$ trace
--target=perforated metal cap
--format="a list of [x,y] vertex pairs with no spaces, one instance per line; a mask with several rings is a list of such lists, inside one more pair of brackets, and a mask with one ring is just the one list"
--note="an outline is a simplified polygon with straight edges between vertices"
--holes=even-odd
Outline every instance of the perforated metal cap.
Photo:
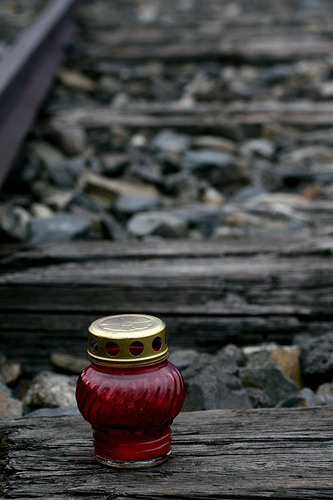
[[98,319],[89,326],[88,355],[90,360],[105,365],[130,365],[150,363],[164,359],[168,356],[168,350],[166,342],[166,325],[162,320],[156,317],[142,314],[126,314],[120,315],[110,316]]

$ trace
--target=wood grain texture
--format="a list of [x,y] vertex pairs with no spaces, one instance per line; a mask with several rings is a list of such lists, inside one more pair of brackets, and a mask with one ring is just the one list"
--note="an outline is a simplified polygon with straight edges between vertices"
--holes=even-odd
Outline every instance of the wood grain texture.
[[35,417],[0,424],[0,430],[3,437],[1,451],[3,498],[66,499],[87,498],[91,500],[158,499],[236,499],[240,500],[269,498],[280,499],[330,499],[333,495],[333,477],[331,473],[333,464],[332,420],[333,408],[322,408],[308,409],[214,410],[205,412],[183,413],[177,418],[173,426],[173,455],[169,461],[156,468],[131,471],[110,470],[99,465],[93,458],[92,434],[89,426],[80,416],[62,417]]
[[117,243],[107,242],[81,242],[33,247],[2,247],[0,259],[0,313],[1,317],[0,336],[8,357],[31,365],[47,365],[50,353],[57,350],[81,355],[85,352],[87,328],[91,321],[104,315],[139,311],[163,317],[168,326],[170,346],[183,346],[202,349],[214,349],[228,342],[249,343],[273,339],[289,344],[294,333],[307,332],[317,335],[333,328],[333,268],[332,263],[333,239],[300,239],[261,241],[240,238],[236,240],[199,242],[173,241]]
[[134,104],[129,108],[119,109],[106,108],[102,106],[95,106],[77,107],[73,110],[63,110],[55,113],[52,122],[57,126],[67,125],[76,126],[81,126],[89,130],[98,127],[106,127],[120,125],[132,128],[138,128],[145,127],[155,129],[168,127],[179,128],[198,133],[204,130],[213,131],[226,130],[231,127],[246,125],[259,125],[273,123],[287,124],[307,129],[319,126],[332,126],[333,101],[325,102],[315,102],[308,100],[300,100],[292,102],[266,101],[262,102],[249,102],[240,100],[225,103],[221,107],[221,102],[201,103],[191,107],[183,107],[177,103],[163,103],[159,102]]
[[[242,8],[237,16],[228,16],[225,2],[209,2],[206,9],[200,14],[189,16],[183,15],[176,2],[169,7],[178,13],[172,16],[172,23],[163,23],[163,16],[160,10],[158,19],[143,32],[142,27],[134,25],[118,26],[111,20],[98,18],[92,21],[99,28],[88,34],[89,45],[86,49],[90,56],[110,60],[144,61],[155,58],[166,62],[195,61],[206,59],[214,60],[248,61],[254,63],[275,62],[326,55],[330,52],[332,45],[330,35],[332,23],[330,4],[318,5],[315,13],[309,9],[290,9],[288,2],[278,2],[275,11],[262,5],[252,12]],[[87,18],[90,10],[82,15]]]

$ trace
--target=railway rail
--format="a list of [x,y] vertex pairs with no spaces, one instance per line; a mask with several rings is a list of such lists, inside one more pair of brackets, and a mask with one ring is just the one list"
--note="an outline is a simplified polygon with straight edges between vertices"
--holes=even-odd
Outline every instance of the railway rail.
[[18,152],[49,89],[58,66],[64,58],[66,49],[72,40],[75,32],[75,23],[73,12],[79,2],[78,0],[53,0],[45,9],[36,20],[22,35],[6,53],[0,64],[0,149],[1,153],[0,186],[3,182]]

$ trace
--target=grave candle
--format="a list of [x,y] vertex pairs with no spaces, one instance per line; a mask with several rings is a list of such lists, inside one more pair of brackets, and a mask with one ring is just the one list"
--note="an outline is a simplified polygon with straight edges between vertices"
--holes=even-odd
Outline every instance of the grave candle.
[[95,321],[89,326],[88,355],[91,363],[82,373],[77,381],[76,397],[79,410],[85,419],[92,425],[94,440],[95,458],[102,464],[110,467],[127,468],[154,466],[164,462],[171,454],[171,423],[181,410],[184,399],[184,385],[182,377],[177,368],[168,361],[168,350],[165,333],[166,327],[163,321],[156,317],[140,314],[125,314],[102,318]]

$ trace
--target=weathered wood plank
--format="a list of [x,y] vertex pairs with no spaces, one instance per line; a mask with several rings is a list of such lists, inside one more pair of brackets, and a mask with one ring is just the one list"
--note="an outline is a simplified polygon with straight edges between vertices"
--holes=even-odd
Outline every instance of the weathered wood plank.
[[196,242],[182,241],[138,242],[134,244],[105,242],[75,242],[57,245],[45,245],[38,247],[2,247],[0,259],[0,313],[1,317],[0,338],[8,357],[23,362],[30,367],[47,366],[50,352],[61,351],[82,355],[86,347],[86,330],[91,321],[103,315],[142,311],[162,317],[167,322],[170,346],[195,347],[201,349],[214,349],[228,342],[249,343],[272,339],[288,344],[295,333],[306,332],[316,335],[333,329],[333,269],[332,265],[333,239],[294,239],[277,241],[240,239],[234,240]]
[[[315,238],[310,237],[304,238],[290,236],[281,240],[272,238],[254,238],[248,237],[244,238],[225,238],[221,240],[208,240],[200,241],[176,240],[160,241],[150,241],[148,244],[140,241],[135,242],[135,245],[121,242],[112,242],[105,240],[97,241],[76,241],[72,242],[43,244],[36,245],[26,244],[0,245],[0,271],[16,271],[23,268],[69,262],[82,262],[88,260],[104,260],[110,258],[125,260],[135,258],[139,260],[148,259],[153,257],[172,258],[176,256],[192,258],[221,257],[229,256],[240,257],[245,257],[268,254],[278,257],[298,257],[304,255],[311,256],[328,257],[333,255],[333,238],[329,237]],[[327,210],[327,206],[323,206],[322,211]]]
[[231,499],[330,499],[333,494],[333,447],[331,427],[333,412],[332,407],[308,409],[217,410],[181,414],[176,420],[173,427],[173,454],[170,460],[156,468],[131,471],[108,470],[95,462],[93,457],[92,434],[88,424],[79,416],[23,419],[0,424],[0,429],[3,436],[1,448],[4,498],[67,499],[80,498],[121,500],[126,498],[139,499],[203,499],[208,498]]
[[246,38],[240,41],[221,37],[220,41],[198,41],[191,44],[187,42],[166,43],[162,45],[150,44],[137,44],[138,40],[127,46],[116,43],[111,47],[115,50],[110,51],[110,45],[104,47],[99,45],[94,46],[87,52],[90,57],[102,58],[114,60],[129,60],[133,61],[155,59],[167,61],[195,61],[207,59],[211,60],[218,59],[239,60],[248,62],[269,61],[287,61],[314,56],[322,57],[330,53],[333,48],[332,41],[307,34],[299,36],[300,40],[293,38],[289,39],[281,34],[280,36],[270,36],[258,38],[253,40]]
[[[193,32],[196,27],[198,36],[203,33],[207,36],[221,35],[221,30],[235,32],[242,30],[253,30],[246,32],[244,38],[250,34],[257,35],[263,31],[268,34],[270,29],[273,34],[284,32],[289,34],[293,29],[314,34],[329,33],[332,25],[332,20],[328,15],[331,6],[326,1],[326,6],[317,4],[314,17],[314,9],[298,8],[290,9],[290,1],[284,2],[277,1],[266,9],[267,5],[261,4],[260,9],[256,8],[249,10],[244,8],[241,13],[227,14],[227,3],[220,0],[216,2],[211,1],[203,6],[197,3],[197,7],[201,8],[201,14],[193,15],[193,8],[190,16],[179,8],[179,2],[168,2],[169,11],[177,11],[177,15],[172,17],[173,24],[166,23],[158,17],[153,24],[146,25],[144,30],[138,28],[135,22],[124,23],[120,26],[113,17],[103,16],[104,12],[99,11],[92,6],[94,17],[88,7],[79,13],[81,18],[88,19],[92,29],[88,34],[98,37],[100,32],[110,35],[111,31],[120,34],[124,33],[130,37],[123,40],[134,42],[135,38],[130,38],[134,31],[134,37],[146,38],[147,34],[154,33],[156,41],[164,42],[165,37],[175,36],[179,37],[183,35],[188,36],[188,29],[195,36]],[[184,29],[179,33],[179,25]],[[248,2],[243,2],[248,8]],[[166,6],[159,4],[162,8]],[[210,26],[211,31],[207,30]]]
[[[90,323],[98,317],[116,313],[126,313],[147,311],[146,309],[130,308],[117,311],[109,307],[107,310],[95,312],[95,314],[87,314],[83,312],[79,314],[51,313],[45,312],[37,314],[30,314],[23,312],[15,314],[5,313],[1,314],[1,321],[3,325],[0,332],[1,343],[8,359],[22,363],[26,371],[35,372],[43,368],[50,368],[50,353],[55,352],[69,353],[81,357],[85,355],[87,344],[87,329]],[[149,308],[149,312],[162,318],[168,326],[168,332],[169,346],[173,349],[181,347],[212,351],[229,342],[240,344],[252,344],[264,341],[276,341],[282,344],[289,343],[293,334],[305,332],[315,335],[329,331],[333,328],[333,322],[320,320],[307,323],[301,321],[295,316],[239,317],[201,316],[194,314],[190,316],[175,315],[155,312]]]
[[154,2],[153,22],[146,22],[144,28],[137,20],[141,5],[131,10],[124,17],[121,10],[115,7],[115,16],[107,16],[92,5],[82,12],[83,20],[97,28],[86,33],[88,41],[85,51],[90,57],[111,60],[145,61],[152,59],[168,62],[207,60],[242,62],[262,64],[268,61],[275,62],[330,55],[332,48],[331,34],[332,30],[332,7],[329,2],[319,1],[315,4],[304,4],[300,5],[280,0],[273,3],[239,1],[235,5],[225,1],[195,2]]
[[166,127],[183,128],[199,131],[212,129],[216,130],[227,126],[255,125],[259,125],[276,122],[300,127],[332,125],[333,101],[317,102],[299,100],[292,102],[279,102],[275,101],[265,102],[252,102],[240,101],[225,103],[221,107],[221,102],[216,102],[200,104],[190,107],[180,106],[178,102],[169,104],[157,103],[150,104],[146,103],[131,104],[129,108],[120,109],[92,106],[70,110],[63,110],[55,113],[51,122],[60,127],[64,122],[68,125],[79,125],[88,129],[118,125],[135,128],[150,128],[154,129]]

